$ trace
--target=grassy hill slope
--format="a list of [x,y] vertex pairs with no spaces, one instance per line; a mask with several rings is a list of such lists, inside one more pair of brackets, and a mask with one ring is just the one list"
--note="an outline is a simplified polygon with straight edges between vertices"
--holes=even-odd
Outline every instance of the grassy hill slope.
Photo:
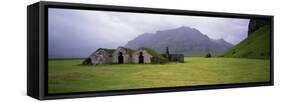
[[234,47],[227,52],[226,52],[224,56],[227,57],[233,57],[250,58],[255,58],[268,59],[270,54],[270,27],[268,26],[263,26],[251,34],[248,38],[244,40]]

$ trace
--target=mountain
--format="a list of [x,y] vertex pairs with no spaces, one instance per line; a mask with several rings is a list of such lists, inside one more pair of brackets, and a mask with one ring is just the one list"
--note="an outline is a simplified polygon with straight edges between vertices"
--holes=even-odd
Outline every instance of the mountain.
[[270,28],[268,25],[264,25],[253,32],[247,38],[237,45],[227,52],[226,52],[224,56],[227,57],[234,57],[251,58],[257,58],[268,59],[270,55]]
[[224,54],[227,50],[233,46],[233,45],[229,43],[222,39],[215,40],[210,38],[206,35],[202,34],[199,30],[192,28],[184,26],[178,28],[165,30],[158,31],[155,33],[145,33],[140,35],[134,39],[128,42],[125,46],[126,47],[134,49],[137,49],[141,47],[153,48],[154,49],[161,53],[165,53],[166,49],[166,47],[169,47],[170,52],[173,53],[177,53],[184,54],[190,56],[204,56],[208,53],[210,53],[213,55],[219,55]]

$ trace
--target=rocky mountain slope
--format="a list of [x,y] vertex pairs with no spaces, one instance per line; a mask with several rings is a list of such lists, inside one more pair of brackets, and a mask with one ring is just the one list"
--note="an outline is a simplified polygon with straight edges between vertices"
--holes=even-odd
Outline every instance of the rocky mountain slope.
[[154,49],[163,54],[168,46],[170,51],[172,53],[179,53],[184,54],[188,56],[204,56],[208,53],[210,53],[213,55],[221,55],[228,51],[233,45],[227,42],[223,39],[212,39],[210,38],[206,35],[202,34],[199,30],[192,28],[184,26],[178,28],[165,30],[157,31],[157,32],[153,34],[151,33],[147,33],[140,35],[134,39],[128,42],[125,46],[126,47],[134,49],[137,49],[141,47],[153,48]]

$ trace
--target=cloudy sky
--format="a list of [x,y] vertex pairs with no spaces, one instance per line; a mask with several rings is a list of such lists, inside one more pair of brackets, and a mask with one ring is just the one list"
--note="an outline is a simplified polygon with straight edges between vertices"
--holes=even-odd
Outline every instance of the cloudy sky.
[[128,41],[133,39],[139,35],[143,33],[153,33],[159,30],[171,29],[183,26],[186,26],[197,29],[206,35],[213,39],[219,39],[221,38],[233,44],[237,44],[238,43],[247,37],[249,19],[220,18],[216,17],[185,16],[173,15],[153,14],[141,13],[113,12],[103,11],[83,10],[65,9],[61,9],[49,8],[48,16],[49,18],[48,22],[49,42],[49,58],[82,57],[87,57],[94,51],[98,48],[114,48],[125,45]]

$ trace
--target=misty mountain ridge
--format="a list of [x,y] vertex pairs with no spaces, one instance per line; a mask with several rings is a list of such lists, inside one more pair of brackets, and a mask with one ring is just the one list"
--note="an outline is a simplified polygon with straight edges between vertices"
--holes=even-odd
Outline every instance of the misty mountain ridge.
[[134,39],[128,42],[125,46],[126,47],[134,49],[137,49],[141,47],[153,48],[154,49],[161,53],[165,53],[166,49],[166,47],[169,47],[170,52],[173,53],[179,53],[192,56],[203,56],[207,54],[207,53],[211,53],[213,55],[220,55],[224,54],[227,50],[233,46],[233,45],[229,43],[223,39],[212,39],[210,38],[206,35],[202,34],[199,30],[185,26],[184,26],[177,28],[158,31],[155,33],[145,33],[140,35]]

